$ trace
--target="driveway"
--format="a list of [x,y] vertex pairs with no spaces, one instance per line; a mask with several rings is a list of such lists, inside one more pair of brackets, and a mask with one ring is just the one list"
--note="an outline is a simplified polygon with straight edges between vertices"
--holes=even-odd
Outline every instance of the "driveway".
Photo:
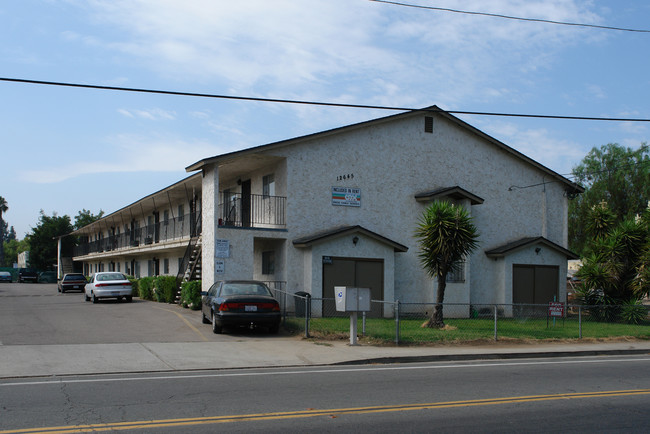
[[255,339],[275,339],[263,329],[252,331],[245,330],[221,335],[213,334],[209,325],[202,324],[200,312],[182,308],[178,305],[144,301],[136,298],[130,303],[107,300],[94,304],[84,301],[83,292],[58,293],[56,284],[0,284],[0,345],[57,345],[80,344],[202,342],[227,342]]

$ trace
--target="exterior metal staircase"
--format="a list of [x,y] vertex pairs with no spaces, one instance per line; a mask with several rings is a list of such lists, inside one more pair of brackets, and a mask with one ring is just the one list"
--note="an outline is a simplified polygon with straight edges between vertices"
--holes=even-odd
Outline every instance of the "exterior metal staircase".
[[181,286],[183,282],[201,279],[202,247],[201,224],[201,214],[198,213],[193,223],[192,234],[180,265],[176,280],[177,291],[175,300],[179,304],[181,295]]

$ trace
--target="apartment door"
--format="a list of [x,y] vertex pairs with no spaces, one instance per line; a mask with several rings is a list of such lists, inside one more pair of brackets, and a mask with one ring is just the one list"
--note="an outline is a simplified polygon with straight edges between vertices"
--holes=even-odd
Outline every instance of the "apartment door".
[[[334,287],[339,286],[360,287],[371,288],[371,300],[383,300],[384,293],[383,282],[383,277],[384,265],[383,260],[323,257],[323,299],[329,299],[323,301],[322,316],[348,316],[348,314],[336,312],[334,297]],[[368,314],[369,317],[382,317],[383,310],[381,305],[377,303],[371,303],[372,310]]]
[[242,182],[241,187],[242,191],[241,198],[241,209],[242,227],[250,227],[251,225],[251,179]]

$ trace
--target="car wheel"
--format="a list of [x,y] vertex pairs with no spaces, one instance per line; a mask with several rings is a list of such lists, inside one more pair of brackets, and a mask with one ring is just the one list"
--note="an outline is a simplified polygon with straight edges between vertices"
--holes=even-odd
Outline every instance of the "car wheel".
[[222,327],[217,324],[215,316],[213,311],[211,318],[212,326],[213,333],[218,334],[222,333]]
[[62,288],[60,291],[61,293],[65,293],[66,291],[66,290]]
[[93,304],[97,303],[98,299],[97,301],[97,298],[94,293],[92,293],[91,298]]
[[269,333],[272,334],[278,334],[279,332],[279,323],[278,325],[274,325],[269,327]]
[[202,318],[202,323],[204,324],[208,324],[210,323],[210,319],[206,318],[206,317],[203,312],[201,312]]
[[84,301],[87,302],[91,299],[90,298],[84,291]]
[[132,296],[126,296],[126,302],[127,302],[131,303],[132,301]]

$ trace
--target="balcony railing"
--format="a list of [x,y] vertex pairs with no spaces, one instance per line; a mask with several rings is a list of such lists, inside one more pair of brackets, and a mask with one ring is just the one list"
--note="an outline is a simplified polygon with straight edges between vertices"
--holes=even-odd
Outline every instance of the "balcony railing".
[[99,240],[88,242],[83,242],[74,248],[74,256],[82,256],[94,253],[108,252],[116,250],[152,245],[162,242],[182,239],[186,239],[199,234],[201,230],[200,221],[200,214],[190,214],[140,228],[128,230],[124,233],[103,238]]
[[222,193],[222,199],[219,205],[218,216],[218,222],[219,226],[227,226],[247,228],[286,228],[286,197],[250,194],[251,195],[234,194],[226,195]]

